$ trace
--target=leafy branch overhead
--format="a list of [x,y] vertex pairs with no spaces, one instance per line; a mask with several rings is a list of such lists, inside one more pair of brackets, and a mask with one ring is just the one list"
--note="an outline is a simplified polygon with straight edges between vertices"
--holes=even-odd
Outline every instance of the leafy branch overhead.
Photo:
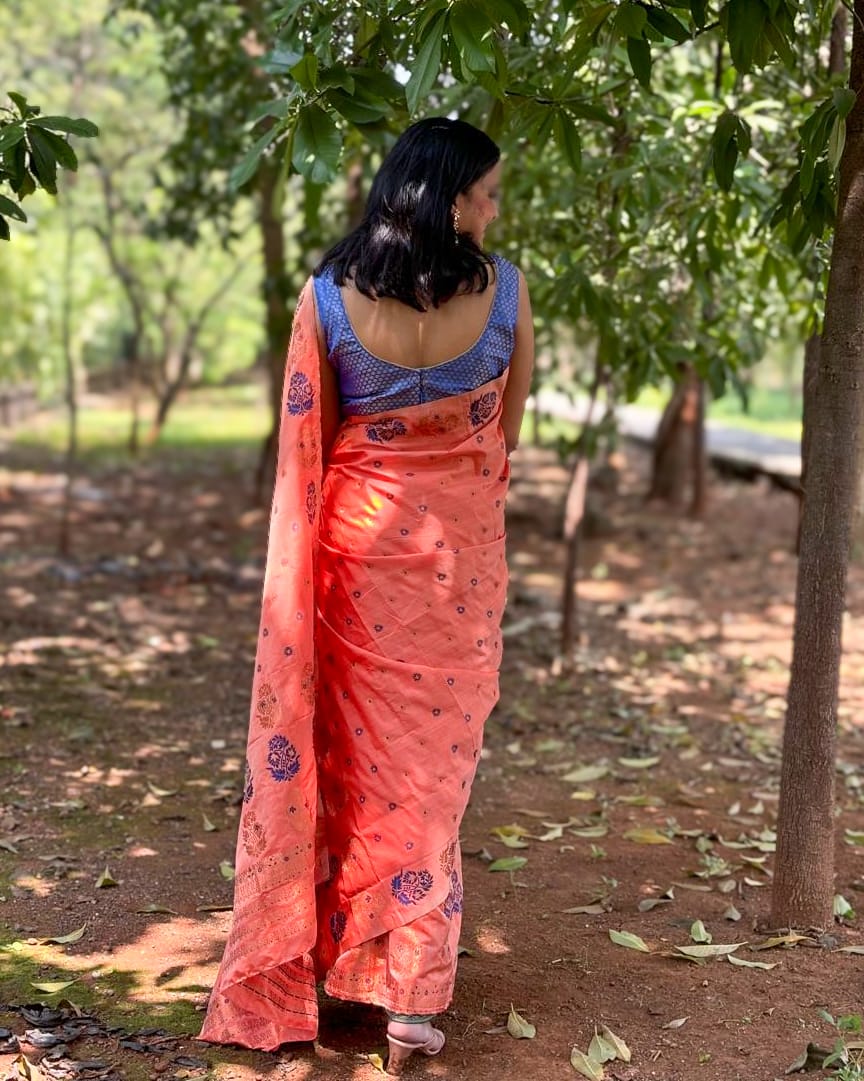
[[[64,116],[42,116],[40,107],[29,104],[24,95],[10,91],[7,96],[13,105],[0,108],[0,239],[10,240],[9,218],[25,223],[27,216],[18,204],[40,187],[52,195],[57,195],[57,167],[77,172],[78,158],[67,136],[94,137],[98,135],[98,127],[89,120]],[[1,190],[6,185],[16,198],[11,198]]]
[[[322,185],[335,179],[343,145],[358,128],[367,143],[390,123],[401,128],[414,114],[451,108],[485,91],[492,103],[487,126],[493,136],[507,125],[539,147],[551,140],[574,173],[582,169],[582,124],[610,123],[609,95],[623,99],[632,92],[624,84],[634,79],[649,96],[663,91],[663,64],[677,48],[720,50],[716,66],[733,74],[721,87],[726,107],[717,110],[709,164],[720,190],[731,191],[737,165],[752,151],[751,127],[737,106],[745,76],[778,63],[792,70],[800,60],[801,33],[828,8],[817,0],[683,0],[569,3],[552,6],[526,0],[436,0],[419,6],[406,0],[367,6],[361,13],[333,1],[312,5],[293,0],[274,13],[275,39],[262,64],[278,93],[250,118],[254,140],[231,174],[231,185],[239,188],[252,177],[263,154],[278,143],[287,170]],[[774,214],[775,222],[790,221],[790,239],[820,237],[832,221],[835,196],[833,172],[842,149],[844,119],[855,99],[842,89],[817,106],[812,124],[801,129],[800,164]]]

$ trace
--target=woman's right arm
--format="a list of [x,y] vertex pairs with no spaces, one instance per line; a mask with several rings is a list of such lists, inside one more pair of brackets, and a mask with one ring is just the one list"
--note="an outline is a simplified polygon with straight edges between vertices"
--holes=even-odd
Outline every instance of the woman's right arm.
[[530,391],[534,360],[534,332],[530,300],[524,275],[519,270],[519,302],[515,333],[514,347],[509,366],[509,372],[503,396],[501,423],[508,455],[515,449],[518,443],[527,398]]

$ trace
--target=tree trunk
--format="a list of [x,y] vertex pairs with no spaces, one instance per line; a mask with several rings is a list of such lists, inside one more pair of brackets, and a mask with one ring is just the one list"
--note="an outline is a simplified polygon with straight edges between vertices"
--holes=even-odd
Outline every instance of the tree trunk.
[[864,232],[864,0],[855,0],[850,87],[859,94],[847,121],[847,137],[840,165],[837,221],[832,250],[818,378],[809,439],[797,585],[794,643],[784,740],[771,919],[774,926],[827,927],[833,922],[833,900],[836,727],[843,620],[849,552],[860,480],[864,418],[864,251],[860,239]]
[[195,316],[186,316],[187,324],[174,366],[166,365],[166,381],[159,394],[156,414],[148,434],[148,440],[151,444],[156,442],[160,437],[170,411],[180,393],[187,384],[197,342],[209,315],[219,301],[227,292],[242,270],[242,264],[238,262],[214,292],[206,299]]
[[805,344],[802,396],[801,469],[799,487],[799,511],[795,552],[800,555],[804,497],[807,485],[807,463],[809,458],[814,407],[818,382],[821,346],[821,336],[817,333],[812,333]]
[[67,206],[66,211],[66,243],[64,257],[63,294],[61,321],[61,332],[64,361],[65,385],[65,397],[67,412],[66,480],[64,490],[58,548],[61,556],[68,557],[71,551],[71,518],[74,494],[74,487],[78,466],[78,416],[77,375],[72,336],[74,240],[76,228],[71,219],[71,215]]
[[841,74],[846,70],[846,45],[848,30],[848,19],[845,4],[841,1],[837,5],[832,21],[830,40],[828,67],[828,75]]
[[581,525],[584,520],[589,470],[589,460],[583,447],[579,448],[573,465],[565,503],[564,536],[566,547],[565,565],[563,578],[562,617],[560,647],[562,659],[567,658],[572,654],[578,628],[578,601],[576,585],[579,557],[579,543],[581,536]]
[[688,480],[696,460],[695,440],[702,435],[697,431],[700,412],[700,380],[692,367],[687,365],[664,410],[656,433],[652,455],[652,478],[647,498],[661,500],[676,508],[683,508],[686,500]]
[[597,347],[593,380],[583,427],[577,442],[570,480],[565,499],[563,533],[566,549],[562,596],[562,616],[560,646],[560,656],[563,664],[570,656],[575,644],[578,627],[578,614],[577,581],[580,537],[585,514],[590,460],[592,453],[592,424],[599,390],[603,382],[603,347],[601,341]]
[[281,398],[285,359],[291,324],[291,313],[289,307],[289,282],[286,270],[284,229],[283,225],[284,187],[278,182],[278,167],[274,162],[264,160],[260,165],[258,175],[258,222],[261,235],[264,260],[263,294],[266,314],[266,355],[270,379],[271,429],[262,447],[255,479],[256,498],[260,501],[269,487],[275,469],[277,441],[281,414]]
[[691,457],[692,493],[689,513],[691,517],[700,518],[704,516],[707,504],[707,462],[705,424],[705,408],[706,390],[704,380],[697,378],[694,390],[694,416],[692,430]]

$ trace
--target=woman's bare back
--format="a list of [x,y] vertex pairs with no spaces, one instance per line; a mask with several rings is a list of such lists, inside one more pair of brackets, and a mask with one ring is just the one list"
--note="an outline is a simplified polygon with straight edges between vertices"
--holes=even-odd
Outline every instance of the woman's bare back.
[[460,356],[472,347],[483,334],[494,303],[496,284],[494,280],[484,292],[454,296],[436,309],[419,312],[397,300],[387,297],[374,302],[350,285],[343,286],[342,293],[345,309],[355,335],[364,349],[387,363],[413,369],[434,367]]

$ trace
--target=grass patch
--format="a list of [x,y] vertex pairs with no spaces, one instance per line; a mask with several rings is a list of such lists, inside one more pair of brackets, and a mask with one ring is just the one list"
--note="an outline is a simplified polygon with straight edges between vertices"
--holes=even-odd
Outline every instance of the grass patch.
[[[18,1006],[39,1001],[53,1006],[67,999],[86,1012],[95,1014],[111,1025],[119,1025],[131,1032],[147,1027],[160,1027],[179,1035],[197,1035],[201,1024],[201,1015],[193,1003],[183,998],[154,1002],[139,1002],[132,996],[145,985],[135,971],[119,971],[102,965],[82,966],[83,958],[73,958],[78,964],[75,968],[58,947],[41,945],[10,938],[8,930],[0,933],[6,941],[0,947],[0,979],[5,1004]],[[61,991],[47,993],[33,987],[34,983],[71,981],[76,981]]]
[[[138,457],[142,460],[165,459],[170,462],[177,449],[191,454],[230,450],[247,452],[256,450],[269,430],[270,411],[259,387],[254,384],[221,388],[209,388],[187,392],[174,407],[157,443],[148,445],[149,415],[142,424],[139,432],[143,445]],[[106,399],[104,404],[83,408],[79,415],[79,439],[80,457],[85,461],[116,463],[131,459],[128,447],[131,419],[128,407],[119,401]],[[62,410],[49,410],[39,414],[14,433],[11,444],[15,447],[30,450],[39,449],[59,454],[64,451],[67,438],[67,422]]]

